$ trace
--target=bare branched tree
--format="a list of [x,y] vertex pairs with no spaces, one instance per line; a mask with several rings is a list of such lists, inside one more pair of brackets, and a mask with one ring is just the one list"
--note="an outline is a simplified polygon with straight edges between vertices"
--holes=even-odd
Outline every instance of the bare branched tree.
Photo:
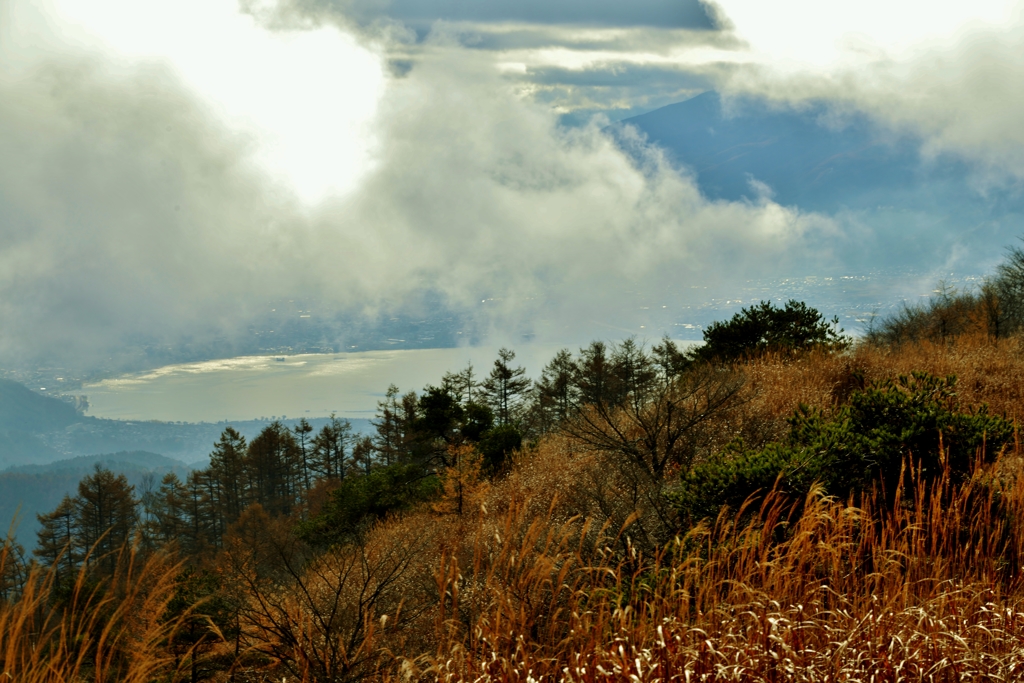
[[622,399],[614,403],[601,401],[581,406],[574,416],[565,422],[565,430],[588,447],[621,455],[639,467],[653,479],[660,482],[672,470],[688,466],[713,439],[709,429],[717,417],[739,404],[743,377],[734,371],[703,365],[698,365],[675,376],[666,379],[637,367],[631,371],[632,381]]
[[363,543],[336,547],[323,554],[312,558],[294,548],[295,539],[283,530],[265,530],[255,548],[245,539],[229,548],[230,559],[247,601],[241,613],[242,628],[254,644],[254,651],[279,663],[295,679],[339,683],[357,681],[378,670],[389,639],[422,614],[429,602],[414,597],[425,593],[413,589],[416,564],[429,540],[422,532],[403,534],[369,534]]

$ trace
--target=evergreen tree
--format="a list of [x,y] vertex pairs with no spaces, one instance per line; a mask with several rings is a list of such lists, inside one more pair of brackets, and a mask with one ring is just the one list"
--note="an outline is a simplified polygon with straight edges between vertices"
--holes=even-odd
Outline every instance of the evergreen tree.
[[249,469],[252,500],[260,504],[270,516],[289,515],[298,500],[301,486],[299,480],[301,468],[299,462],[301,458],[298,445],[290,431],[279,422],[274,422],[266,427],[249,445],[246,461]]
[[246,441],[234,428],[228,427],[224,431],[211,454],[209,470],[210,477],[218,483],[217,511],[223,521],[224,528],[235,521],[248,504],[246,461],[247,446]]
[[475,380],[475,373],[472,363],[468,363],[466,368],[456,373],[446,372],[442,379],[441,388],[447,390],[460,405],[465,406],[474,402],[474,392],[480,387]]
[[364,475],[369,475],[373,470],[375,448],[371,437],[367,436],[355,442],[352,451],[353,472]]
[[990,327],[994,327],[993,333],[996,337],[1005,336],[1024,327],[1024,250],[1019,247],[1012,247],[1007,249],[1007,255],[1005,260],[997,266],[996,275],[990,287],[998,301],[998,316],[999,324],[994,325],[990,322]]
[[414,423],[418,416],[418,399],[414,391],[400,396],[398,387],[392,384],[387,391],[385,400],[378,403],[378,414],[373,423],[376,433],[373,439],[373,444],[379,458],[385,466],[403,462],[409,458]]
[[219,544],[220,539],[216,537],[214,502],[210,495],[209,481],[211,474],[209,470],[191,470],[182,489],[183,497],[185,527],[181,536],[182,549],[187,554],[194,557],[207,554]]
[[373,443],[374,448],[386,466],[398,461],[400,449],[404,438],[404,431],[401,421],[401,412],[398,400],[399,394],[399,388],[393,384],[388,387],[384,401],[378,402],[378,409],[377,418],[373,423],[376,433]]
[[15,600],[21,594],[28,576],[28,565],[23,547],[15,541],[13,537],[9,536],[0,542],[0,604]]
[[618,390],[613,364],[608,352],[606,344],[599,341],[594,341],[585,349],[581,349],[580,356],[575,373],[575,383],[580,403],[586,405],[603,406],[614,405]]
[[346,420],[340,420],[333,414],[330,420],[320,431],[313,440],[310,466],[314,473],[325,479],[341,479],[345,477],[347,468],[346,457],[346,450],[353,438],[351,424]]
[[311,471],[308,455],[308,436],[314,430],[305,418],[301,418],[299,422],[292,430],[297,440],[300,455],[301,471],[301,479],[303,486],[303,499],[305,496],[305,492],[309,491],[311,487],[310,475]]
[[578,391],[574,383],[575,364],[569,349],[561,349],[543,369],[535,387],[538,406],[543,414],[544,428],[547,429],[565,419],[576,404]]
[[678,377],[687,370],[691,363],[685,352],[681,351],[675,343],[666,335],[660,344],[653,346],[651,350],[651,360],[660,373],[662,382],[666,385]]
[[105,573],[112,573],[116,562],[116,553],[130,542],[138,520],[137,509],[138,502],[134,495],[134,489],[123,474],[116,475],[97,464],[95,472],[83,478],[78,484],[78,494],[74,502],[75,528],[75,544],[84,555],[88,553],[89,559]]
[[[189,683],[212,679],[221,667],[221,663],[217,661],[216,649],[226,641],[239,638],[237,614],[240,607],[237,600],[230,597],[221,582],[222,575],[190,565],[183,568],[175,580],[175,592],[167,607],[163,618],[167,621],[177,620],[179,624],[174,637],[169,644],[169,650],[179,662],[187,666]],[[186,667],[179,664],[180,670]]]
[[75,517],[75,501],[66,494],[52,513],[36,515],[41,527],[37,533],[37,546],[32,552],[44,566],[54,568],[56,583],[61,586],[69,586],[78,570],[81,557],[75,543],[76,522]]
[[618,404],[628,400],[639,406],[646,403],[647,398],[657,382],[658,374],[654,364],[644,349],[629,337],[614,348],[612,356],[612,366],[615,379],[614,385],[615,389],[613,403]]
[[767,301],[762,301],[757,305],[742,309],[728,321],[715,322],[703,332],[705,345],[694,350],[691,355],[697,360],[718,363],[727,363],[749,355],[771,351],[798,351],[818,347],[840,348],[849,342],[838,326],[838,317],[829,321],[815,309],[795,300],[789,300],[782,309]]
[[515,409],[530,385],[530,381],[525,375],[525,369],[521,367],[512,368],[510,364],[515,359],[515,353],[507,348],[501,348],[498,353],[498,358],[494,363],[491,373],[481,386],[482,391],[485,401],[493,410],[499,426],[510,425],[513,421]]
[[185,535],[188,529],[187,508],[188,492],[176,474],[172,472],[164,476],[158,489],[144,501],[149,524],[148,535],[161,545],[177,541]]

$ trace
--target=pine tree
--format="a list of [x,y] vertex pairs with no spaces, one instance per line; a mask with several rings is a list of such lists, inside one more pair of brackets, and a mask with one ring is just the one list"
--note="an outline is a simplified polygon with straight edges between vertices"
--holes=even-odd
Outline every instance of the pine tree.
[[408,457],[412,433],[412,427],[417,417],[418,399],[415,392],[409,392],[399,398],[399,388],[392,384],[387,391],[385,400],[378,403],[378,416],[373,422],[376,432],[373,442],[374,448],[385,466],[405,461]]
[[41,527],[37,533],[37,546],[32,552],[43,565],[54,569],[56,583],[60,586],[69,586],[78,570],[81,557],[75,544],[75,501],[66,494],[52,513],[36,515]]
[[636,343],[634,339],[630,338],[625,340],[615,347],[612,357],[612,365],[615,378],[614,384],[616,391],[613,402],[617,404],[629,399],[637,406],[645,404],[649,394],[657,382],[658,377],[655,365],[642,347]]
[[181,535],[182,550],[187,554],[194,557],[206,555],[219,544],[220,539],[216,537],[216,529],[214,519],[214,503],[210,495],[209,479],[211,478],[209,470],[191,470],[182,489],[185,526]]
[[177,541],[184,536],[188,529],[187,508],[187,490],[174,472],[165,474],[158,489],[144,501],[149,524],[148,535],[161,545]]
[[373,471],[375,449],[372,439],[368,436],[366,436],[356,442],[353,447],[352,452],[353,472],[357,474],[368,475]]
[[491,373],[481,386],[484,399],[493,411],[500,427],[512,423],[514,410],[517,404],[530,385],[530,381],[525,375],[525,369],[521,367],[512,368],[510,364],[515,359],[515,353],[507,348],[501,348],[498,353],[499,358],[495,361]]
[[474,401],[474,392],[478,389],[479,385],[475,380],[475,374],[471,361],[464,370],[455,373],[446,372],[442,378],[441,388],[446,390],[464,407]]
[[579,401],[585,405],[608,405],[613,404],[618,391],[615,385],[615,375],[612,361],[609,355],[607,346],[603,342],[594,341],[585,349],[581,350],[575,373],[575,384],[579,393]]
[[301,486],[299,482],[301,457],[297,443],[289,430],[279,422],[274,422],[266,427],[249,445],[246,462],[248,466],[253,502],[259,503],[271,516],[288,515],[298,501]]
[[28,565],[26,561],[24,548],[15,541],[13,537],[9,536],[0,542],[0,604],[15,600],[21,593],[28,577]]
[[246,461],[247,447],[246,440],[233,427],[227,427],[215,445],[210,457],[209,476],[217,482],[218,496],[215,506],[225,528],[235,521],[248,504]]
[[90,562],[97,566],[105,573],[112,573],[116,562],[116,553],[130,542],[138,520],[137,508],[138,502],[134,495],[134,489],[123,474],[116,475],[97,464],[95,472],[83,478],[78,484],[78,494],[74,502],[75,526],[75,544],[83,555],[88,554]]
[[341,479],[345,477],[347,468],[346,459],[346,450],[353,439],[351,424],[346,420],[341,420],[332,415],[330,420],[313,439],[310,467],[314,473],[325,479]]
[[574,377],[576,366],[569,349],[561,349],[544,368],[536,385],[536,396],[538,407],[542,415],[543,429],[550,429],[568,417],[578,400],[578,390],[574,383]]
[[308,457],[309,435],[313,429],[306,419],[302,418],[299,422],[292,430],[297,440],[300,454],[301,472],[301,479],[303,486],[303,499],[311,487],[311,465]]
[[661,381],[665,384],[672,382],[689,368],[692,362],[682,350],[666,335],[660,344],[653,346],[651,350],[652,360],[661,373]]

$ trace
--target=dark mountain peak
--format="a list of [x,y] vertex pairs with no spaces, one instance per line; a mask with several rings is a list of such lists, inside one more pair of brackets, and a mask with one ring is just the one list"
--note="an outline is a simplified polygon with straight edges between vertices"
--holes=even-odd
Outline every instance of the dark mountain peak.
[[825,104],[810,103],[799,108],[784,107],[753,97],[724,100],[717,92],[709,91],[692,98],[622,121],[641,130],[650,141],[664,148],[673,162],[696,171],[701,190],[711,198],[736,200],[757,195],[752,179],[770,187],[777,202],[830,212],[840,207],[875,202],[879,193],[890,194],[916,186],[922,179],[918,140],[901,138],[879,128],[865,116],[852,114],[836,118]]
[[42,395],[15,381],[0,379],[0,431],[19,431],[33,433],[39,433],[62,428],[83,419],[73,406],[58,399]]

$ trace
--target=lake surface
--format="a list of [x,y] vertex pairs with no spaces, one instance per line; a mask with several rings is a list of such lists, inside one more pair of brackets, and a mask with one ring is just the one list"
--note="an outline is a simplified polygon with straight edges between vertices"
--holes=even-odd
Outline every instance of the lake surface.
[[[148,372],[123,376],[85,385],[82,390],[89,400],[88,415],[109,419],[179,421],[189,422],[275,418],[321,417],[336,413],[341,417],[372,418],[389,385],[395,383],[401,391],[420,390],[427,384],[438,384],[446,371],[459,371],[471,363],[481,381],[489,372],[497,355],[497,347],[370,351],[351,353],[280,356],[252,356],[167,366]],[[525,366],[528,376],[535,379],[560,347],[537,345],[518,349],[514,364]]]

